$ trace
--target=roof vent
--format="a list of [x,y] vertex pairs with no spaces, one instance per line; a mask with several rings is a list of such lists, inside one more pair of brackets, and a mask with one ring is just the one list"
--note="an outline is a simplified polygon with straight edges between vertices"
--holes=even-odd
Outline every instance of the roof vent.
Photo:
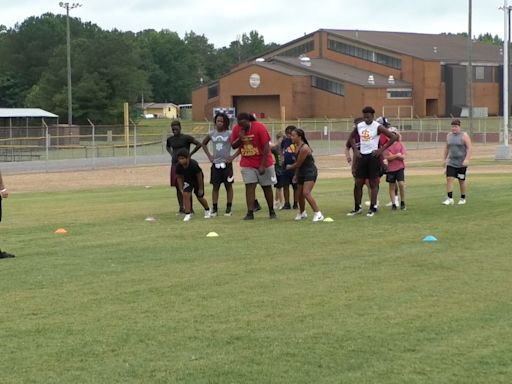
[[388,80],[388,84],[395,84],[395,79],[393,75],[389,75]]
[[373,85],[375,85],[375,81],[374,76],[370,74],[368,77],[368,84]]
[[311,59],[308,57],[306,56],[304,56],[299,58],[301,64],[305,66],[310,67],[311,65]]
[[258,58],[257,57],[255,61],[258,62],[265,62],[265,58],[261,57]]
[[436,54],[438,53],[438,47],[437,46],[433,46],[433,53]]

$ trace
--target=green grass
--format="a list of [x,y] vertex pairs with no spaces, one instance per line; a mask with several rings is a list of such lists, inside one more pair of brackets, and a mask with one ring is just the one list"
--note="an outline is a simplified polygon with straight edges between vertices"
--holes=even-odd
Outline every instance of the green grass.
[[[373,218],[344,216],[351,207],[351,179],[319,180],[314,193],[325,215],[334,218],[334,223],[293,222],[294,212],[280,212],[278,221],[270,222],[264,213],[258,213],[255,222],[243,222],[243,185],[236,184],[235,216],[205,220],[197,216],[185,224],[175,214],[174,192],[165,187],[104,189],[74,192],[13,194],[4,204],[4,220],[0,228],[1,248],[16,254],[18,258],[0,260],[1,383],[430,383],[510,383],[512,347],[509,228],[512,175],[470,175],[467,206],[440,206],[444,193],[443,176],[408,177],[408,209],[405,213],[383,210]],[[439,242],[424,243],[422,237],[435,234]],[[52,232],[61,226],[70,232],[62,237]],[[209,231],[219,232],[219,238],[205,238]],[[143,221],[148,214],[156,217],[154,224]],[[380,201],[388,201],[383,186]]]

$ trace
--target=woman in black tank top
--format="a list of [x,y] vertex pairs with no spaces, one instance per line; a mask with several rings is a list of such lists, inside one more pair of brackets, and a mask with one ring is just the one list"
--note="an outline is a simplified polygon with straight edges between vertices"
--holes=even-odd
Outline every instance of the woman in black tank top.
[[297,185],[297,192],[299,207],[299,212],[294,220],[303,220],[307,218],[307,213],[305,209],[305,201],[307,200],[314,212],[313,222],[322,221],[324,218],[316,202],[311,193],[316,181],[318,174],[317,168],[312,155],[312,151],[306,138],[303,130],[299,128],[295,128],[291,134],[291,138],[296,147],[296,162],[293,164],[287,165],[287,170],[295,170],[295,174],[294,178]]

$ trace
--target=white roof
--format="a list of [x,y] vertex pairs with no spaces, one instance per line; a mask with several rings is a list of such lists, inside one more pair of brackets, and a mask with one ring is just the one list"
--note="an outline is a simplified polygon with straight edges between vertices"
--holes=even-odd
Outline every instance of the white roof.
[[58,116],[52,113],[46,111],[39,108],[0,108],[0,118],[18,118],[41,117],[46,117],[57,118]]

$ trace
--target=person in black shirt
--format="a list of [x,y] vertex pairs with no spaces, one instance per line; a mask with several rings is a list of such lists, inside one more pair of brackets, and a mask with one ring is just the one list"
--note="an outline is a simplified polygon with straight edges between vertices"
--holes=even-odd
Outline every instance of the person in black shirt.
[[[195,153],[202,147],[200,142],[192,136],[181,133],[181,125],[179,121],[175,120],[171,122],[171,128],[173,135],[168,137],[166,143],[166,148],[170,155],[171,155],[172,161],[170,173],[170,187],[176,187],[176,165],[178,161],[176,154],[181,149],[185,149],[190,153],[190,145],[194,143],[195,147],[190,154],[191,157]],[[176,189],[177,198],[179,206],[179,213],[185,213],[182,192],[177,188]]]
[[194,193],[204,209],[204,218],[206,219],[211,217],[210,209],[207,201],[204,197],[204,175],[197,161],[193,160],[186,149],[183,148],[177,151],[176,155],[178,162],[176,165],[176,170],[177,180],[176,178],[177,187],[183,195],[185,216],[183,221],[189,221],[192,216],[191,208],[192,196],[192,191]]

